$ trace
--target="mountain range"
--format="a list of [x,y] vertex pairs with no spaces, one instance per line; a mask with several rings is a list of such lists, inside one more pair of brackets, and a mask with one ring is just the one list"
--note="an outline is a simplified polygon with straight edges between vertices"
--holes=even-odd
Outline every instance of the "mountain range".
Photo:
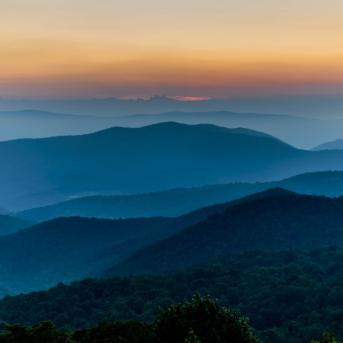
[[257,250],[273,251],[295,249],[309,249],[332,245],[343,246],[343,197],[333,198],[303,195],[280,189],[272,189],[229,202],[214,205],[196,210],[182,216],[172,218],[160,217],[115,220],[73,217],[56,219],[26,228],[12,234],[0,237],[0,263],[1,289],[6,289],[10,293],[25,292],[48,288],[59,282],[67,282],[92,276],[108,276],[122,274],[164,273],[209,262],[227,253]]
[[84,134],[107,128],[112,126],[116,123],[110,118],[87,115],[77,115],[34,110],[24,110],[20,111],[4,111],[0,112],[0,141],[4,141],[25,138],[40,138],[45,137]]
[[282,188],[303,194],[324,195],[332,197],[343,195],[343,172],[335,171],[337,172],[327,172],[307,173],[279,181],[260,183],[235,183],[188,188],[174,189],[160,192],[140,194],[111,196],[90,196],[78,198],[45,207],[31,209],[14,214],[18,217],[36,222],[43,221],[59,217],[69,217],[73,216],[107,218],[111,219],[136,217],[173,216],[179,216],[196,209],[218,203],[226,202],[237,199],[244,196],[272,188]]
[[115,220],[76,217],[64,218],[59,218],[28,227],[12,234],[0,237],[0,288],[9,293],[27,292],[51,287],[59,282],[68,282],[92,276],[100,276],[109,268],[140,249],[168,237],[184,228],[199,222],[214,214],[222,212],[230,204],[221,204],[200,209],[175,218],[162,217]]
[[15,110],[36,109],[53,112],[90,115],[109,116],[131,115],[139,113],[147,114],[151,113],[155,114],[174,111],[194,112],[205,111],[209,112],[231,110],[237,112],[278,113],[285,113],[310,117],[312,116],[326,118],[337,118],[341,116],[343,109],[342,95],[301,95],[297,94],[292,96],[278,96],[272,95],[260,96],[243,96],[224,98],[202,98],[188,99],[198,101],[187,101],[187,98],[179,98],[157,95],[147,98],[133,98],[125,99],[112,97],[108,98],[59,99],[0,99],[0,109],[4,111]]
[[69,114],[36,110],[8,111],[0,112],[0,141],[27,138],[43,138],[47,137],[86,134],[115,126],[138,127],[165,122],[176,122],[193,125],[200,124],[211,124],[231,128],[243,127],[249,129],[265,132],[299,148],[311,148],[320,144],[324,141],[331,141],[340,136],[343,128],[343,121],[338,119],[320,119],[290,115],[258,113],[243,113],[228,111],[206,111],[201,108],[197,111],[186,112],[178,111],[149,114],[145,113],[129,115],[105,115],[95,109],[94,111],[85,115],[79,114]]
[[108,274],[112,275],[118,273],[131,274],[154,273],[168,272],[208,262],[230,252],[237,252],[258,250],[269,251],[275,251],[295,249],[310,249],[333,245],[343,246],[343,197],[335,198],[301,195],[281,189],[273,189],[235,201],[225,207],[225,211],[210,216],[206,219],[182,230],[169,238],[141,250],[131,256],[119,265],[113,268]]
[[33,224],[29,221],[27,221],[11,215],[4,214],[0,214],[0,236],[6,235],[20,230],[28,227]]
[[174,123],[162,123],[140,128],[123,128],[117,127],[86,135],[27,140],[17,140],[0,143],[0,155],[4,164],[0,171],[0,186],[2,190],[0,202],[12,211],[44,206],[76,197],[93,194],[128,194],[160,191],[174,188],[193,187],[211,184],[234,182],[271,181],[307,172],[343,169],[343,151],[310,151],[297,149],[267,134],[245,129],[231,129],[208,125],[189,125]]
[[76,196],[89,194],[150,192],[169,188],[194,186],[238,179],[270,178],[274,174],[272,170],[276,164],[281,163],[286,159],[300,156],[301,152],[265,134],[243,129],[228,129],[207,125],[191,126],[173,123],[166,123],[134,129],[117,127],[87,135],[75,136],[65,136],[43,139],[17,140],[0,143],[0,153],[3,163],[0,173],[0,185],[2,190],[0,201],[10,209],[43,205]]
[[136,127],[165,122],[177,122],[191,125],[202,124],[210,124],[230,128],[242,127],[253,130],[265,132],[297,147],[304,148],[309,148],[326,140],[330,140],[334,137],[340,137],[343,127],[343,121],[338,119],[332,119],[328,120],[290,115],[255,113],[238,113],[227,111],[213,111],[209,112],[199,111],[197,112],[172,112],[156,114],[142,114],[118,117],[116,119],[116,124],[122,126],[127,126]]
[[324,143],[319,145],[314,148],[314,150],[342,150],[343,148],[343,139],[339,139],[337,140],[336,140]]

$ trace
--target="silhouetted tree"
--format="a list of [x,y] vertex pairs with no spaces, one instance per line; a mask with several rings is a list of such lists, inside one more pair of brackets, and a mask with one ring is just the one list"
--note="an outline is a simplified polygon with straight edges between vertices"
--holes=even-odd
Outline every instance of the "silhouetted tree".
[[0,336],[0,342],[3,343],[73,343],[70,339],[68,334],[60,331],[50,322],[43,322],[39,324],[32,327],[27,327],[19,325],[12,325],[7,327],[7,331],[4,335]]
[[322,338],[318,341],[315,340],[310,343],[339,343],[333,335],[329,333],[325,333],[327,334],[324,334]]
[[151,327],[147,324],[139,322],[133,321],[129,321],[127,322],[103,323],[93,328],[76,331],[72,336],[73,341],[77,343],[153,343],[153,335]]
[[[161,311],[153,325],[155,330],[156,340],[159,343],[183,343],[189,339],[196,339],[203,343],[222,343],[226,342],[235,343],[254,343],[258,341],[247,322],[238,312],[221,307],[211,298],[207,296],[203,297],[196,295],[189,301],[173,305]],[[189,332],[193,332],[190,338]]]

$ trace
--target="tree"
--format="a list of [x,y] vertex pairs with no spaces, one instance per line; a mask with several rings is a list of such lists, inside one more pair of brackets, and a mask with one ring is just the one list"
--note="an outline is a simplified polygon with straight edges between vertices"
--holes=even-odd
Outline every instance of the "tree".
[[207,296],[203,297],[196,295],[189,301],[173,305],[161,311],[153,325],[157,343],[183,343],[190,339],[195,339],[203,343],[255,343],[259,342],[248,324],[247,319],[242,317],[239,312],[220,307],[215,300]]
[[70,339],[68,334],[60,331],[50,322],[43,322],[39,324],[32,327],[27,327],[19,325],[12,325],[7,327],[7,332],[3,335],[0,336],[0,342],[3,343],[67,343],[73,343]]
[[73,341],[77,343],[153,343],[153,337],[151,327],[147,324],[139,322],[133,321],[126,321],[128,322],[123,322],[103,323],[93,328],[76,331],[72,336]]
[[310,342],[313,343],[339,343],[334,336],[329,333],[325,333],[327,334],[324,334],[322,338],[318,341],[315,341],[317,340]]
[[187,338],[186,339],[184,343],[202,343],[199,339],[195,334],[193,330],[191,329]]

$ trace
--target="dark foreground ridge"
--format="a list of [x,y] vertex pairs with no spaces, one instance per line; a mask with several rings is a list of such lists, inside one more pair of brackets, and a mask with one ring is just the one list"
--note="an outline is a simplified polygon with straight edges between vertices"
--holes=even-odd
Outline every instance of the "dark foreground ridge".
[[273,189],[232,202],[224,211],[186,228],[168,238],[149,247],[143,249],[129,257],[122,263],[111,270],[110,274],[131,274],[168,272],[210,261],[229,252],[236,252],[257,250],[276,251],[295,249],[311,249],[331,245],[343,246],[343,197],[335,198],[301,195],[281,189]]
[[44,320],[51,320],[61,328],[75,329],[92,326],[101,321],[134,320],[149,322],[153,321],[160,308],[191,297],[195,293],[210,294],[218,300],[220,304],[233,309],[240,309],[243,315],[249,317],[252,325],[264,342],[287,343],[309,342],[321,336],[323,332],[331,332],[342,340],[343,332],[341,324],[343,291],[341,286],[343,271],[343,250],[336,248],[324,248],[307,252],[299,251],[291,251],[274,253],[254,252],[239,254],[231,254],[209,264],[167,276],[141,276],[126,278],[116,278],[100,280],[87,280],[73,283],[69,286],[61,284],[51,290],[12,297],[7,297],[0,301],[0,317],[3,321],[11,323],[22,323],[32,325]]

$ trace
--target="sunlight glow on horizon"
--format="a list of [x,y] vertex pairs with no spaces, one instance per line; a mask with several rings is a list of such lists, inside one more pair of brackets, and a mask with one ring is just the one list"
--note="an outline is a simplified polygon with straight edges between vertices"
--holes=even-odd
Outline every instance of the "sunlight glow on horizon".
[[12,97],[97,96],[130,96],[136,94],[150,95],[163,93],[172,95],[209,97],[248,94],[339,93],[343,93],[343,24],[341,20],[343,5],[342,1],[291,0],[286,3],[279,0],[262,0],[257,3],[232,1],[189,0],[186,4],[180,0],[164,3],[153,0],[133,0],[123,3],[112,0],[95,2],[89,0],[59,1],[59,5],[40,0],[2,0],[0,7],[1,16],[0,27],[0,95]]

